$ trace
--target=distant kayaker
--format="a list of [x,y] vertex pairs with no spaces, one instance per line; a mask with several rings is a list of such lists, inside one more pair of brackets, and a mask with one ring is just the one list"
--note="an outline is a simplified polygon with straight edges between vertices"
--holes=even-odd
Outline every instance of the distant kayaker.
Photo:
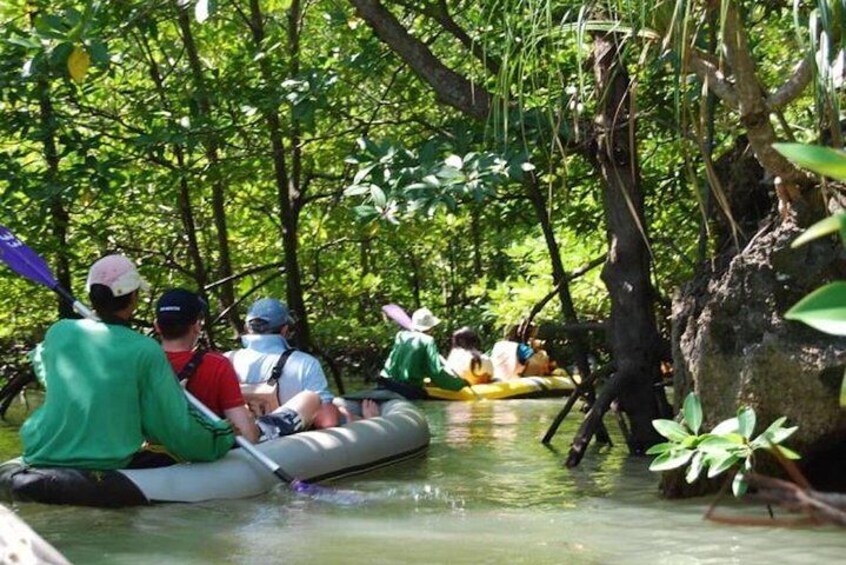
[[319,395],[311,391],[300,392],[270,414],[255,418],[246,405],[236,373],[230,361],[223,355],[214,351],[194,350],[202,331],[203,320],[207,306],[198,294],[179,287],[166,292],[157,300],[155,327],[162,340],[162,347],[179,378],[193,395],[219,416],[227,419],[241,435],[253,443],[263,440],[297,433],[310,427],[321,404]]
[[[491,357],[494,368],[494,381],[501,381],[519,378],[525,376],[549,376],[556,367],[555,362],[550,359],[544,348],[544,342],[536,338],[538,327],[530,323],[526,328],[527,321],[522,321],[519,325],[509,327],[506,332],[505,339],[494,344],[491,353]],[[527,338],[528,343],[521,338],[524,334]]]
[[394,344],[377,381],[379,387],[391,390],[409,399],[419,399],[429,397],[424,388],[425,379],[429,379],[433,385],[444,389],[457,391],[471,384],[453,373],[443,363],[434,339],[429,333],[441,322],[428,308],[420,308],[413,313],[411,319],[411,329],[398,332],[395,339]]
[[[334,396],[328,387],[328,383],[320,363],[315,357],[291,347],[287,340],[293,320],[286,305],[280,301],[272,298],[263,298],[254,302],[249,309],[246,318],[247,334],[242,336],[243,348],[225,353],[233,364],[240,383],[247,385],[257,385],[268,382],[278,366],[277,395],[279,404],[283,405],[303,391],[311,391],[319,395],[321,402],[314,417],[313,426],[318,429],[332,427],[357,418],[333,404]],[[379,407],[371,401],[366,401],[361,405],[364,417],[378,416]]]
[[86,286],[90,300],[101,321],[64,319],[54,323],[30,356],[36,375],[46,390],[44,402],[21,427],[24,463],[34,467],[73,467],[82,469],[103,470],[163,465],[174,461],[170,456],[140,450],[147,439],[161,445],[177,459],[192,461],[213,461],[225,455],[233,445],[234,435],[231,427],[225,422],[212,423],[190,407],[158,342],[131,330],[129,321],[139,301],[138,292],[148,288],[132,261],[121,255],[109,255],[95,262],[89,271]]
[[447,358],[447,366],[459,376],[473,385],[487,383],[492,380],[494,369],[491,358],[481,352],[481,340],[476,332],[472,328],[464,326],[452,334],[452,348]]

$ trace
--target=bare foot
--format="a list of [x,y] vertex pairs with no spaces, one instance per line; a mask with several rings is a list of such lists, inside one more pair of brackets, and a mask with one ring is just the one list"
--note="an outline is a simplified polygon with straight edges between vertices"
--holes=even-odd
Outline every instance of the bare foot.
[[374,400],[368,399],[363,400],[361,405],[362,413],[363,418],[372,418],[380,415],[380,408],[378,404]]

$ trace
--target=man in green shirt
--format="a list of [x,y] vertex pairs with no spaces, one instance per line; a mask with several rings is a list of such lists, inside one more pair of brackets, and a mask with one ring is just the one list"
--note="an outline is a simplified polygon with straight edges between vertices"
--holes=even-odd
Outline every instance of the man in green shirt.
[[393,348],[388,357],[378,379],[379,386],[402,395],[410,399],[420,399],[429,397],[424,388],[424,383],[427,378],[436,386],[449,390],[459,390],[470,384],[450,371],[445,367],[434,339],[429,333],[441,321],[424,307],[413,312],[411,331],[400,331],[396,336]]
[[92,303],[101,321],[64,319],[52,325],[31,356],[36,375],[46,390],[44,403],[23,425],[20,432],[24,449],[23,461],[33,467],[70,467],[99,470],[118,469],[140,465],[139,451],[145,441],[162,445],[179,460],[212,461],[223,456],[234,443],[232,428],[225,422],[212,423],[190,407],[163,351],[157,342],[132,330],[128,323],[138,303],[138,291],[148,287],[130,260],[120,255],[110,255],[99,260],[90,269],[86,286]]

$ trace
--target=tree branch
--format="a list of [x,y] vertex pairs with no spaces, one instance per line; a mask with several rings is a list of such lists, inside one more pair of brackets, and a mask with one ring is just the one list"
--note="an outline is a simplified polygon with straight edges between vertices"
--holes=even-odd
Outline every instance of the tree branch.
[[430,17],[455,38],[461,42],[467,50],[471,52],[479,61],[483,63],[489,72],[494,75],[499,74],[501,64],[498,59],[485,52],[481,44],[473,40],[461,26],[453,18],[449,11],[446,0],[438,0],[437,4],[426,2],[420,2],[416,0],[397,0],[397,3],[416,12]]
[[693,49],[690,54],[689,63],[690,67],[706,85],[708,89],[712,92],[726,104],[733,109],[738,109],[738,94],[733,85],[729,82],[725,76],[713,62],[709,61],[703,52]]
[[787,81],[766,99],[766,103],[768,108],[773,111],[782,108],[802,93],[813,77],[813,70],[814,60],[811,55],[808,55],[798,63],[794,69],[793,73]]
[[409,65],[417,75],[432,87],[439,100],[476,119],[485,120],[491,112],[493,96],[481,86],[445,66],[424,43],[409,34],[393,14],[383,6],[379,0],[350,0],[360,17],[366,21],[379,38],[383,41]]

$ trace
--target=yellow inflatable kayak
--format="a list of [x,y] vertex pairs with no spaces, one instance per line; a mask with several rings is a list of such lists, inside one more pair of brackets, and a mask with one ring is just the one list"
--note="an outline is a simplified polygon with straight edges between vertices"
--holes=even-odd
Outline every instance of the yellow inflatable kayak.
[[435,387],[427,386],[426,391],[432,399],[464,401],[487,399],[493,400],[497,399],[559,397],[568,395],[575,389],[575,385],[569,376],[532,376],[503,381],[474,385],[472,391],[467,388],[456,391],[452,391]]

